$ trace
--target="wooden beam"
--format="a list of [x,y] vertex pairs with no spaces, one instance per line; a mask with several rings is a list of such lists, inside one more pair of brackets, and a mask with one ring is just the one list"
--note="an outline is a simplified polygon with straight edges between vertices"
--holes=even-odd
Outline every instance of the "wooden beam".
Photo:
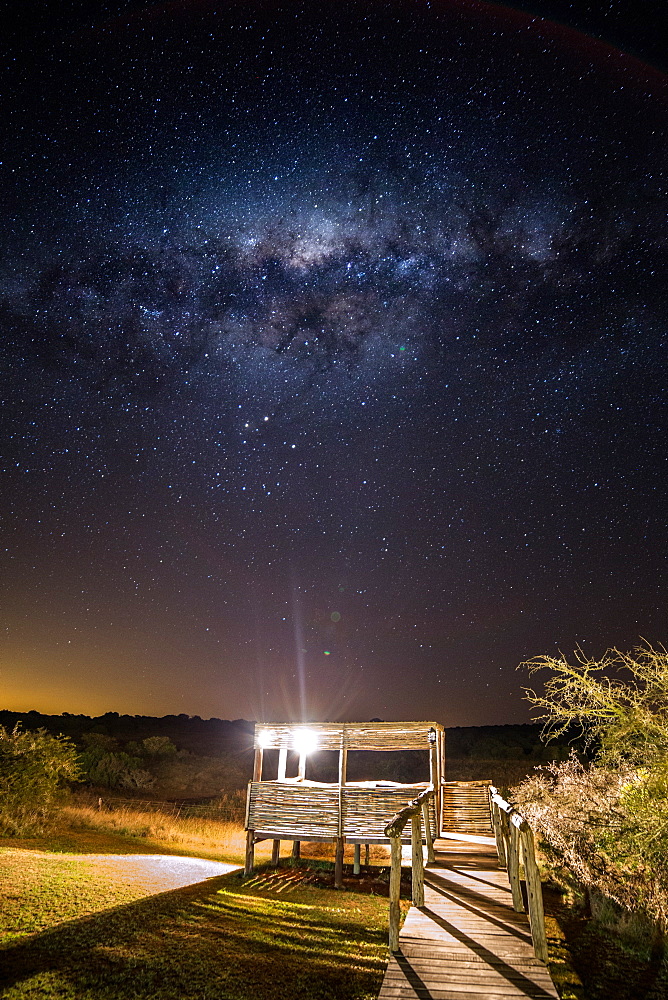
[[293,860],[296,861],[300,858],[300,841],[297,840],[293,841],[291,856]]
[[436,800],[435,804],[437,819],[437,836],[440,832],[440,822],[438,818],[440,814],[441,792],[440,767],[440,749],[438,743],[439,733],[435,730],[436,739],[435,743],[430,745],[429,749],[430,769],[430,782],[436,791]]
[[443,790],[442,786],[445,779],[445,732],[438,729],[437,750],[437,758],[438,780],[436,786],[436,797],[434,805],[435,810],[436,828],[435,836],[439,837],[444,829],[443,816]]
[[354,875],[359,875],[361,870],[361,846],[358,842],[354,846],[354,858],[353,871]]
[[279,866],[280,854],[280,843],[281,843],[279,839],[274,839],[272,842],[272,847],[271,864],[275,867]]
[[298,771],[298,778],[304,781],[306,773],[306,753],[301,752],[299,756]]
[[346,784],[347,776],[347,749],[342,736],[342,740],[339,752],[338,781],[339,787],[339,798],[340,806],[339,825],[340,829],[338,833],[343,834],[343,815],[342,811],[343,803],[343,790]]
[[365,859],[364,863],[368,868],[370,861],[370,856],[369,843],[365,843]]
[[286,776],[287,758],[287,747],[284,746],[279,749],[277,781],[284,781]]
[[257,782],[262,780],[263,752],[263,748],[256,748],[254,754],[253,781]]
[[335,888],[342,888],[343,884],[344,827],[345,829],[344,814],[345,803],[344,794],[347,772],[347,752],[345,724],[341,733],[339,753],[338,782],[338,833],[336,841],[335,870]]
[[252,782],[249,781],[247,789],[246,805],[245,810],[244,829],[248,829],[250,822],[250,810],[251,798]]

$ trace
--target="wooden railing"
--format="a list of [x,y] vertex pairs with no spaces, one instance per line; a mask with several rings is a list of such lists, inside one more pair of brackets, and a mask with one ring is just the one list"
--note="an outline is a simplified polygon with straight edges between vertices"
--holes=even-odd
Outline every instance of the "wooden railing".
[[525,912],[520,876],[520,863],[523,862],[527,893],[528,913],[535,955],[543,961],[547,963],[547,944],[545,928],[541,880],[536,861],[533,831],[527,822],[515,808],[502,798],[495,786],[490,786],[490,804],[492,823],[500,866],[507,869],[512,895],[513,906],[516,912]]
[[390,839],[391,857],[389,920],[389,943],[390,951],[395,952],[399,950],[400,896],[402,847],[401,836],[409,818],[411,821],[412,873],[412,903],[417,906],[424,906],[424,870],[422,824],[423,818],[425,838],[429,864],[435,860],[429,812],[429,800],[436,795],[436,789],[432,786],[422,792],[404,808],[394,816],[385,828],[385,835]]

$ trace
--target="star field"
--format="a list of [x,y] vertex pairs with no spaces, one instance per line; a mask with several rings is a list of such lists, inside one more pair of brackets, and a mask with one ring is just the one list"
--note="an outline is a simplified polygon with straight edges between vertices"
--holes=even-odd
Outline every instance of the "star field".
[[[629,51],[519,11],[475,3],[342,3],[324,12],[287,2],[277,5],[191,3],[48,12],[7,47],[0,226],[3,440],[0,574],[6,625],[0,655],[5,708],[260,718],[437,718],[451,726],[526,720],[516,665],[525,657],[581,643],[592,652],[665,637],[666,115],[666,74],[633,55],[643,42],[636,24]],[[624,24],[613,3],[601,24]]]

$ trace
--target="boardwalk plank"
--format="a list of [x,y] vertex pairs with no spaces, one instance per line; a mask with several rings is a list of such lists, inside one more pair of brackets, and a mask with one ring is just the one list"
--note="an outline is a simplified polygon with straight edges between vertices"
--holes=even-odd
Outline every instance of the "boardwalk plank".
[[558,995],[545,965],[534,956],[527,916],[514,911],[506,873],[500,869],[490,838],[454,839],[451,834],[447,839],[436,841],[436,861],[425,868],[425,906],[410,909],[399,937],[400,951],[390,959],[378,1000],[516,1000],[523,997],[532,1000],[556,1000]]

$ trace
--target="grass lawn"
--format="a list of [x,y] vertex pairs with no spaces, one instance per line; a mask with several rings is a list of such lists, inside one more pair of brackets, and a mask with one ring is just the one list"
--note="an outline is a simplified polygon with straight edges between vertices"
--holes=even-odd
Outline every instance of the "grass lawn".
[[[387,957],[388,901],[380,896],[352,891],[335,891],[318,885],[316,873],[298,869],[261,869],[248,881],[236,872],[179,889],[141,898],[142,889],[95,870],[95,858],[48,854],[28,849],[6,840],[0,852],[0,981],[4,1000],[39,998],[43,1000],[120,1000],[196,998],[200,1000],[303,998],[309,1000],[363,1000],[377,996]],[[129,841],[107,835],[106,852],[120,854]],[[82,854],[81,835],[72,834],[70,848]],[[87,834],[98,842],[88,848],[103,853],[102,834]]]

